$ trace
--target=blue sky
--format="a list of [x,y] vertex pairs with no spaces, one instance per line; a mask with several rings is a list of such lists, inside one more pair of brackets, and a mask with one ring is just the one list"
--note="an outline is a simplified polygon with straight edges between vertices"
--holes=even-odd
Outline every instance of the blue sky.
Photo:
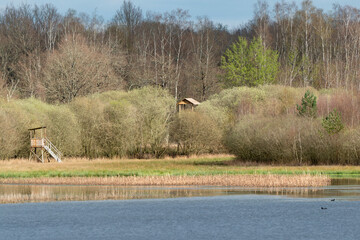
[[[254,9],[254,4],[258,1],[254,0],[132,0],[133,3],[141,8],[144,14],[148,11],[161,13],[179,8],[186,10],[189,10],[190,15],[195,18],[197,16],[206,16],[215,22],[229,26],[229,28],[236,27],[245,23],[252,18]],[[97,14],[102,16],[106,21],[111,19],[124,0],[0,0],[0,9],[3,9],[7,5],[12,3],[15,7],[23,3],[42,5],[46,3],[50,3],[56,6],[61,14],[65,13],[70,8],[77,10],[79,12],[83,12],[91,14],[96,10]],[[326,11],[330,11],[334,3],[338,3],[341,5],[349,5],[360,9],[360,0],[313,0],[313,3],[316,7],[324,9]],[[274,4],[281,0],[267,0],[271,9],[273,9]],[[302,0],[301,0],[295,0],[299,7]]]

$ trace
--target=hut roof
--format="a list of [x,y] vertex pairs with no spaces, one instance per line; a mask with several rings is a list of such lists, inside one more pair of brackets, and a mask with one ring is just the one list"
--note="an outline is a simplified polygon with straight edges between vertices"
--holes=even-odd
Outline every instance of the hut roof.
[[183,100],[178,103],[179,104],[191,104],[195,106],[199,105],[201,103],[192,98],[184,98]]
[[47,127],[43,126],[40,126],[42,127],[31,128],[27,130],[32,131],[40,129],[43,129]]

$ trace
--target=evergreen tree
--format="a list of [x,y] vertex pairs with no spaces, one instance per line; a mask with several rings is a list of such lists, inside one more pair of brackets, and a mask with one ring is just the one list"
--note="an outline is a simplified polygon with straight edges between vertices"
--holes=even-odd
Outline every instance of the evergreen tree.
[[302,101],[301,105],[298,105],[297,103],[297,108],[299,116],[304,116],[309,117],[316,118],[317,112],[317,97],[312,93],[308,90],[305,93],[303,99],[302,97]]
[[344,126],[342,122],[341,114],[335,109],[333,111],[329,113],[329,115],[322,119],[322,125],[326,131],[330,134],[335,134],[340,132],[344,127]]

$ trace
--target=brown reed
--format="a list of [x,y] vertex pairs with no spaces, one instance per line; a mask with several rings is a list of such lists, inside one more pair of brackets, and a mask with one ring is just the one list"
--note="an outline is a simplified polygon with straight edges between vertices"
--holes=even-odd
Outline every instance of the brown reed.
[[322,175],[312,175],[308,174],[296,175],[278,175],[272,174],[260,175],[252,174],[250,175],[219,175],[197,176],[141,176],[119,177],[60,177],[48,178],[44,177],[38,178],[6,178],[0,179],[0,184],[37,184],[60,185],[103,185],[126,186],[187,186],[191,185],[196,186],[229,186],[252,187],[267,187],[271,188],[276,187],[316,187],[325,186],[330,184],[330,177]]

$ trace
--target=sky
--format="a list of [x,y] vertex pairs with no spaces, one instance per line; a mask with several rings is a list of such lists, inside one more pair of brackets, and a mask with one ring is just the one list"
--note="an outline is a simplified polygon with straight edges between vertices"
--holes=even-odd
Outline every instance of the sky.
[[[198,16],[206,16],[215,23],[220,23],[231,28],[237,27],[248,22],[253,17],[254,7],[257,0],[131,0],[135,5],[141,8],[144,14],[148,11],[159,13],[169,12],[178,8],[189,11],[189,13],[194,19]],[[3,10],[7,5],[12,4],[18,6],[23,3],[42,5],[46,3],[51,3],[58,9],[61,14],[64,14],[69,8],[74,9],[78,12],[83,12],[91,15],[95,10],[97,14],[103,17],[105,21],[110,21],[115,14],[116,10],[120,8],[123,0],[0,0],[0,10]],[[360,9],[360,0],[313,0],[313,4],[318,8],[324,9],[327,12],[332,9],[333,4],[349,5]],[[271,11],[276,3],[282,0],[267,0]],[[302,0],[293,0],[299,7]],[[289,2],[293,1],[285,1]]]

